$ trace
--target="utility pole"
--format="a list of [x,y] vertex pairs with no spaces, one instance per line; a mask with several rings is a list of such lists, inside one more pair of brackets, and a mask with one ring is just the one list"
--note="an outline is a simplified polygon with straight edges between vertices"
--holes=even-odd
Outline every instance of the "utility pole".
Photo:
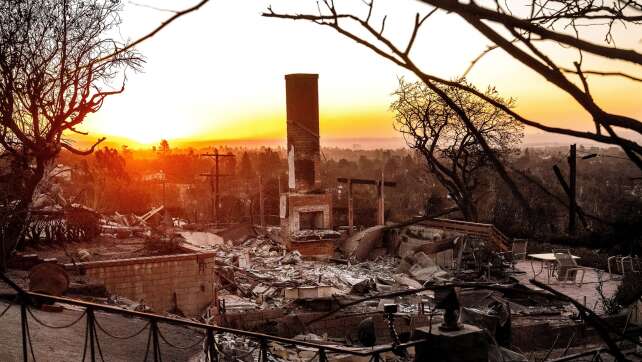
[[568,158],[569,170],[569,212],[568,231],[571,235],[575,234],[576,230],[576,166],[576,144],[572,144],[570,147],[570,150]]
[[352,235],[354,227],[354,208],[352,190],[352,179],[348,179],[347,182],[347,188],[348,210],[348,235]]
[[377,221],[379,225],[385,225],[385,214],[384,191],[384,172],[382,168],[380,183],[377,185],[378,189],[378,214]]
[[264,204],[263,190],[263,186],[262,177],[263,176],[259,175],[259,199],[260,219],[260,226],[263,227],[265,226]]
[[[583,212],[578,207],[576,197],[576,164],[577,160],[576,149],[576,144],[572,144],[570,147],[569,154],[567,160],[569,167],[569,182],[567,183],[562,174],[560,168],[556,165],[552,166],[558,180],[567,195],[569,201],[568,208],[569,212],[568,227],[568,231],[569,235],[574,235],[576,231],[576,223],[577,215],[579,215],[582,222],[586,227],[586,223]],[[583,159],[594,157],[594,155],[584,156]]]
[[166,202],[166,176],[165,172],[161,170],[162,176],[162,196],[163,214],[162,223],[164,226],[168,219],[168,214]]
[[[162,177],[161,181],[162,183],[162,203],[166,208],[166,174],[161,169]],[[165,212],[166,214],[166,211]]]
[[216,147],[213,154],[206,153],[201,156],[212,157],[215,163],[213,172],[206,174],[201,174],[201,176],[208,177],[210,181],[211,198],[212,206],[211,213],[212,211],[212,221],[214,221],[216,227],[218,227],[220,212],[220,202],[219,181],[220,177],[224,177],[233,176],[228,174],[221,175],[219,171],[219,159],[226,157],[235,157],[232,153],[224,154],[220,154]]

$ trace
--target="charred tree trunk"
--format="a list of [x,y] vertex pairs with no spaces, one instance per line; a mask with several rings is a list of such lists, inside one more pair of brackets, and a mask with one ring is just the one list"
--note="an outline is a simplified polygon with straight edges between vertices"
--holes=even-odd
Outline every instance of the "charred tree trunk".
[[457,196],[452,196],[453,194],[451,191],[451,196],[457,205],[462,214],[463,218],[467,221],[476,222],[478,221],[478,212],[476,207],[472,199],[469,195]]
[[463,210],[465,220],[468,221],[475,222],[479,221],[478,218],[478,212],[476,207],[474,203],[471,198],[465,197],[462,202],[462,205],[459,207]]
[[20,245],[24,241],[25,232],[29,224],[31,205],[38,186],[44,177],[46,160],[42,158],[36,158],[34,161],[36,167],[32,168],[28,167],[30,162],[23,162],[12,170],[15,181],[14,195],[10,195],[6,201],[2,224],[2,233],[1,237],[2,241],[0,259],[1,263],[0,268],[4,271],[6,268],[6,263],[11,255]]

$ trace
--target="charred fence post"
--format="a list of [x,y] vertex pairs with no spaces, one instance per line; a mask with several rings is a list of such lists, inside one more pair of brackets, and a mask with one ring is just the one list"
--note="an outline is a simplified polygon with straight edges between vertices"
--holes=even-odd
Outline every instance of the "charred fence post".
[[153,358],[154,362],[161,362],[162,360],[159,339],[159,335],[158,322],[154,319],[152,319],[150,323],[151,323],[150,334],[151,334],[153,353]]
[[213,329],[209,328],[207,330],[206,344],[207,348],[207,356],[206,361],[213,362],[217,362],[219,361],[218,354],[216,346],[216,342]]
[[328,362],[328,359],[326,354],[325,349],[321,348],[320,350],[319,348],[319,362]]
[[92,307],[87,307],[86,312],[86,339],[85,348],[83,352],[83,362],[84,360],[84,356],[86,352],[87,348],[87,344],[89,344],[90,356],[90,361],[95,362],[96,360],[96,355],[97,339],[95,325],[95,318],[94,311]]
[[27,304],[25,299],[24,301],[24,295],[20,295],[20,299],[21,305],[20,304],[21,325],[22,343],[22,347],[23,361],[28,362],[28,345],[29,341],[28,339],[28,335]]
[[267,341],[265,338],[261,338],[260,341],[260,361],[263,362],[267,362],[268,360],[268,348]]

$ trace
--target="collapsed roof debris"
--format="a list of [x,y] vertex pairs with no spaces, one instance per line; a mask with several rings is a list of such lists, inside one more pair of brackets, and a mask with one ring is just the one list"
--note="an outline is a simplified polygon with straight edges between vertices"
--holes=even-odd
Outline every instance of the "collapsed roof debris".
[[[486,349],[490,360],[525,360],[514,348],[523,350],[544,349],[556,342],[540,336],[535,344],[529,336],[544,324],[561,335],[584,325],[570,304],[535,292],[517,283],[526,268],[515,268],[503,252],[507,249],[508,239],[492,225],[441,219],[424,218],[398,224],[377,225],[348,235],[325,226],[324,194],[291,193],[288,197],[281,227],[256,227],[250,224],[239,224],[223,230],[212,230],[209,226],[192,224],[179,220],[172,223],[151,222],[165,207],[154,207],[142,215],[124,214],[103,215],[81,205],[47,206],[33,214],[42,215],[45,222],[34,222],[32,237],[46,239],[55,232],[41,225],[57,225],[71,230],[95,228],[98,244],[72,242],[56,255],[19,254],[13,263],[31,271],[31,289],[57,295],[66,293],[132,310],[154,312],[148,301],[114,293],[97,280],[88,280],[77,273],[80,268],[62,269],[55,264],[57,260],[79,264],[97,261],[153,255],[172,255],[190,252],[214,253],[215,291],[203,319],[220,325],[315,341],[322,344],[365,348],[359,335],[364,321],[370,321],[375,331],[373,337],[376,344],[410,340],[424,326],[438,325],[445,319],[431,286],[459,284],[460,322],[488,332],[494,342]],[[223,335],[217,336],[223,353],[245,361],[256,356],[256,341]],[[313,349],[272,344],[273,355],[282,360],[293,361],[309,360],[316,353]],[[594,343],[600,340],[596,334],[587,333],[566,341],[571,347],[583,341]],[[177,301],[185,296],[174,292],[175,307],[166,312],[176,317],[184,315]],[[385,318],[384,310],[396,304],[395,320],[391,325]],[[54,213],[61,214],[58,224],[50,222]],[[610,321],[617,325],[622,320],[615,318]],[[389,359],[401,358],[390,352]]]
[[[497,244],[475,233],[471,235],[425,222],[411,223],[400,227],[378,226],[353,235],[348,238],[333,230],[303,230],[292,235],[304,238],[334,238],[336,245],[341,247],[330,259],[306,256],[296,249],[290,249],[278,238],[274,228],[237,227],[219,234],[193,227],[157,229],[135,215],[115,215],[101,218],[103,238],[108,236],[122,248],[138,238],[144,241],[132,245],[161,247],[143,240],[164,239],[163,244],[173,240],[194,250],[214,253],[214,271],[217,278],[215,297],[204,318],[210,322],[226,326],[306,339],[328,344],[363,348],[359,341],[359,323],[371,317],[378,331],[376,338],[377,343],[391,342],[393,335],[382,316],[386,305],[395,304],[398,308],[395,328],[405,341],[413,335],[413,328],[433,325],[442,321],[442,312],[436,309],[435,293],[428,286],[454,283],[460,286],[461,322],[487,330],[498,345],[489,347],[489,358],[523,360],[512,348],[527,350],[533,343],[524,337],[542,323],[550,323],[561,331],[578,327],[583,323],[572,319],[577,313],[570,305],[523,287],[515,281],[513,267],[504,259]],[[256,342],[220,335],[221,350],[242,360],[249,359],[255,352]],[[107,298],[97,296],[92,299],[138,311],[153,311],[145,302],[109,293]],[[312,349],[274,345],[271,349],[281,360],[300,361],[315,355]],[[70,254],[77,261],[112,258],[119,253],[98,251],[90,245],[83,245]],[[89,280],[78,284],[78,276],[70,275],[70,289],[74,295],[88,293],[96,287]],[[118,228],[129,228],[130,233],[119,240]],[[494,287],[494,291],[476,290],[480,284],[483,288]],[[584,340],[594,341],[596,336],[584,335]],[[272,315],[269,319],[261,319],[262,312]],[[358,250],[362,250],[365,258],[358,258]],[[329,326],[340,322],[338,329]],[[471,280],[469,284],[461,284],[462,280]],[[452,224],[446,220],[440,224]],[[179,309],[174,315],[182,315]]]

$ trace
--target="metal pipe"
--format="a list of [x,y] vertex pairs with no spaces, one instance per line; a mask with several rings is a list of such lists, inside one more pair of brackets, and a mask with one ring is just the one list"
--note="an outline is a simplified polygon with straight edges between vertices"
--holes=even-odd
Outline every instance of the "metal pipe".
[[603,352],[608,352],[608,349],[604,347],[600,347],[598,348],[592,349],[582,352],[574,354],[564,356],[564,357],[553,359],[548,360],[545,362],[562,362],[575,360],[579,358],[588,356]]

